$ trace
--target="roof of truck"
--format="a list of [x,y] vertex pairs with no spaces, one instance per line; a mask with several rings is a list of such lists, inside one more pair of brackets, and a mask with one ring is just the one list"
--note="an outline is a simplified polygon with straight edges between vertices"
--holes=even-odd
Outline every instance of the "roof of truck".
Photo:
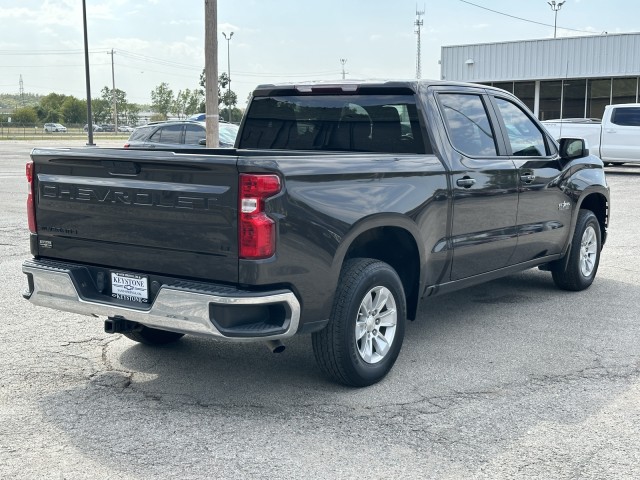
[[376,79],[374,80],[369,79],[365,80],[334,80],[308,81],[258,85],[254,91],[254,95],[268,95],[274,91],[286,91],[303,93],[321,93],[333,90],[340,93],[355,93],[362,87],[369,89],[407,89],[417,93],[420,87],[437,86],[464,86],[468,87],[472,86],[490,89],[494,89],[494,87],[470,83],[446,81],[444,80],[418,80],[414,79],[402,80],[396,80],[392,79],[386,80]]

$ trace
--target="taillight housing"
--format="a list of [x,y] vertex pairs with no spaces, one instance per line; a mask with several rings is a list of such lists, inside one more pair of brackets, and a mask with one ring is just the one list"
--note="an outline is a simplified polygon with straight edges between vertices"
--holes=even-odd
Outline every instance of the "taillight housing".
[[239,219],[239,257],[245,259],[262,259],[270,257],[275,253],[276,243],[276,226],[274,220],[265,213],[265,199],[278,194],[281,190],[280,178],[276,175],[270,174],[240,174],[239,181],[239,209],[238,213]]
[[26,165],[26,174],[28,185],[27,208],[28,223],[29,229],[31,233],[37,233],[37,230],[35,214],[35,202],[34,179],[34,166],[33,161],[29,161]]

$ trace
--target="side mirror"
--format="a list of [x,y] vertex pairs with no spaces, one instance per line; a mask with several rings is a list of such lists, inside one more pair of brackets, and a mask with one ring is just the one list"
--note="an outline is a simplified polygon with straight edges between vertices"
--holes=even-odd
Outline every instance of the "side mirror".
[[589,155],[589,150],[586,145],[586,141],[581,138],[561,138],[559,141],[559,153],[561,157],[565,160],[570,160],[585,157]]
[[200,139],[198,143],[201,146],[206,146],[206,139]]

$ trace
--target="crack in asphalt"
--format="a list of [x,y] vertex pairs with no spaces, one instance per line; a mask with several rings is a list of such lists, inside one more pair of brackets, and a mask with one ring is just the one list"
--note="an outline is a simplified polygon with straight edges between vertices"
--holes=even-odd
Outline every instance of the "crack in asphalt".
[[533,395],[545,389],[559,385],[575,385],[585,381],[627,381],[640,378],[640,367],[638,357],[631,357],[623,364],[617,363],[615,370],[603,366],[604,355],[592,348],[585,349],[594,356],[592,366],[556,375],[531,375],[523,381],[509,382],[487,389],[463,391],[455,390],[448,394],[436,395],[426,395],[413,389],[412,394],[419,398],[409,401],[386,403],[363,407],[332,403],[300,403],[295,414],[287,414],[286,406],[273,404],[209,402],[192,393],[160,391],[150,391],[141,383],[134,383],[136,371],[115,367],[107,356],[111,344],[121,338],[104,339],[95,337],[69,343],[77,344],[102,342],[100,359],[104,367],[88,376],[93,386],[121,393],[132,392],[147,400],[172,408],[183,406],[207,411],[212,414],[234,415],[244,417],[249,414],[279,418],[301,415],[309,415],[309,410],[313,410],[313,417],[319,422],[338,413],[350,421],[359,421],[372,417],[371,411],[375,412],[376,422],[386,423],[396,428],[407,429],[440,445],[464,444],[457,430],[433,432],[428,430],[433,424],[425,425],[425,416],[443,415],[452,410],[490,399],[507,399],[511,396]]

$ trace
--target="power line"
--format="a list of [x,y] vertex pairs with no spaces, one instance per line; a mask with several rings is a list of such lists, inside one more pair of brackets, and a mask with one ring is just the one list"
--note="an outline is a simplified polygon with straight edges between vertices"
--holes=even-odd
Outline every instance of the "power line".
[[[118,53],[120,57],[140,62],[146,62],[168,67],[193,70],[200,72],[203,67],[159,58],[119,49]],[[272,72],[257,72],[239,71],[233,72],[237,75],[252,77],[311,77],[319,75],[339,75],[340,71],[330,70],[328,71],[304,72],[278,73]],[[24,50],[20,51],[0,50],[0,55],[69,55],[82,54],[83,50]],[[16,65],[4,66],[2,67],[13,68],[46,68],[46,65]],[[189,75],[168,72],[163,70],[152,70],[144,68],[147,71],[157,73],[164,73],[179,76],[189,77]],[[93,54],[103,54],[105,51],[110,54],[110,50],[100,49],[89,51]],[[119,65],[134,69],[141,69],[140,65],[126,65],[119,62]],[[65,64],[55,66],[63,67],[84,66],[82,65]],[[105,63],[92,63],[92,66],[109,65],[111,62]]]
[[133,59],[141,61],[146,61],[151,63],[155,63],[167,66],[175,66],[175,67],[201,70],[203,66],[198,66],[194,65],[171,61],[156,57],[153,57],[123,50],[119,50],[119,53],[123,56]]
[[[84,67],[83,64],[40,64],[38,65],[2,65],[2,68],[49,68],[56,67],[54,68],[63,67]],[[105,63],[92,63],[91,66],[102,65],[110,65],[110,61]]]
[[[85,53],[83,50],[0,50],[0,55],[8,55],[6,56],[17,55],[21,56],[28,55],[77,55]],[[104,50],[91,50],[90,53],[98,53]]]
[[[477,7],[478,8],[492,12],[500,15],[519,20],[526,22],[549,27],[554,27],[554,25],[549,24],[528,19],[516,16],[495,10],[476,4],[466,0],[459,0],[460,2]],[[588,31],[576,29],[565,27],[561,27],[562,29],[567,30],[595,35],[598,33],[592,31]]]

